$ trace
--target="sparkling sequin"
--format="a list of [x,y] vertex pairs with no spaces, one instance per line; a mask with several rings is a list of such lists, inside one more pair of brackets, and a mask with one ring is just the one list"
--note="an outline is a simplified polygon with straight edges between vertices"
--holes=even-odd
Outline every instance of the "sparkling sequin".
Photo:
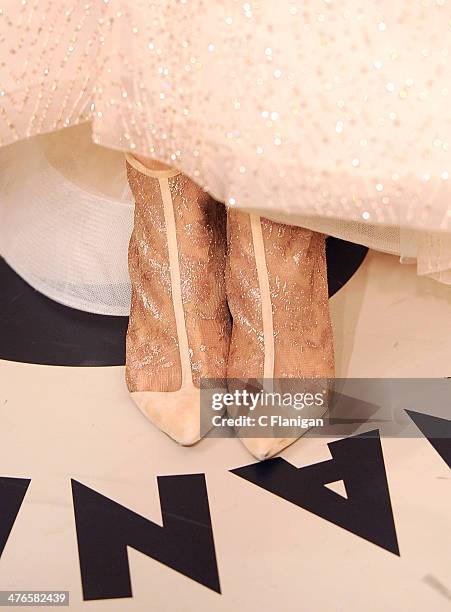
[[[238,208],[275,210],[290,213],[440,230],[449,229],[451,201],[450,162],[451,123],[450,2],[444,0],[368,1],[280,0],[275,11],[273,0],[213,2],[202,0],[168,2],[161,0],[74,0],[22,2],[3,0],[0,15],[0,144],[90,119],[95,142],[157,158],[182,170],[219,199]],[[385,200],[373,186],[383,183]]]

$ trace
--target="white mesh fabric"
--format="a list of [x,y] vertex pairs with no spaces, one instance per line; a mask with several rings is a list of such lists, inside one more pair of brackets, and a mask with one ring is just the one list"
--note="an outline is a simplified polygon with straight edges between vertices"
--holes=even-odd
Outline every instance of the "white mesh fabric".
[[130,291],[127,263],[127,250],[133,223],[133,205],[126,179],[123,154],[91,145],[84,128],[76,128],[62,134],[31,139],[0,150],[0,253],[14,270],[36,289],[56,301],[81,310],[108,315],[127,315],[129,311]]

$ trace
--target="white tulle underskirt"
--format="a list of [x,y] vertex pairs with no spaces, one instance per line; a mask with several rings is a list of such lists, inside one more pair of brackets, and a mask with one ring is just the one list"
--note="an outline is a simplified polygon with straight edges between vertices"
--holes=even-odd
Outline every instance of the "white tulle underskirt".
[[[127,264],[127,247],[133,224],[133,201],[127,184],[123,154],[91,143],[89,126],[83,125],[45,136],[40,136],[5,147],[0,150],[0,253],[12,268],[37,290],[57,302],[85,311],[107,315],[127,315],[129,311],[130,291]],[[302,226],[388,253],[397,254],[402,263],[416,263],[418,273],[451,285],[451,234],[399,227],[373,225],[321,217],[310,217],[273,211],[270,215],[263,205],[261,213],[278,221]]]

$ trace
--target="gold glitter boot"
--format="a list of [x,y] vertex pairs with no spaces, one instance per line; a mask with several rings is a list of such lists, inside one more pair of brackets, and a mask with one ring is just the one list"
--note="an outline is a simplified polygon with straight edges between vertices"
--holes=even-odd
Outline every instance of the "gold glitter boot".
[[[245,381],[252,387],[259,380],[257,387],[267,391],[274,391],[273,383],[281,385],[288,391],[300,387],[303,381],[316,389],[326,387],[325,406],[301,412],[320,419],[327,409],[328,387],[329,379],[334,377],[333,336],[329,312],[324,235],[302,228],[280,224],[260,217],[228,209],[228,262],[226,272],[227,298],[233,322],[227,374],[230,384],[237,385],[237,381]],[[268,459],[300,437],[298,428],[294,437],[278,438],[271,435],[265,427],[264,437],[248,437],[238,434],[246,447],[257,459]]]
[[186,176],[170,169],[158,171],[149,170],[132,156],[127,156],[127,171],[129,183],[135,199],[135,222],[129,249],[129,265],[132,288],[132,298],[130,320],[127,334],[126,379],[131,396],[142,412],[160,429],[182,445],[192,445],[200,439],[200,377],[225,379],[230,335],[230,319],[226,301],[224,275],[226,251],[225,209]]

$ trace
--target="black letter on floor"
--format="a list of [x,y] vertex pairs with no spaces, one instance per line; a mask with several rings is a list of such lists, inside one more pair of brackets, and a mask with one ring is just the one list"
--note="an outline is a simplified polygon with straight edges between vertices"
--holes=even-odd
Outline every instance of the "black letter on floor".
[[[232,470],[233,473],[367,540],[399,556],[399,551],[381,445],[378,430],[327,444],[334,459],[301,468],[297,468],[282,458],[278,458]],[[347,499],[323,485],[343,479],[346,489]]]
[[451,420],[432,416],[414,411],[406,410],[406,412],[437,452],[451,469]]
[[31,480],[27,479],[0,477],[0,558],[2,554],[12,529]]
[[220,587],[205,478],[203,474],[158,477],[163,526],[158,525],[72,479],[72,488],[84,600],[132,597],[127,545],[183,574],[220,594]]

